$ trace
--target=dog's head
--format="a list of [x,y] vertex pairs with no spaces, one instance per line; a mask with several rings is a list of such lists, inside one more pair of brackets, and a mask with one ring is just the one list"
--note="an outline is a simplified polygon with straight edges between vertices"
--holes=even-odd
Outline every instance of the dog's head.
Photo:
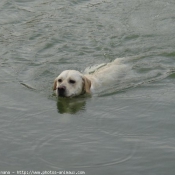
[[86,77],[78,71],[74,70],[65,70],[56,78],[54,82],[53,89],[54,90],[56,91],[56,95],[59,96],[66,97],[70,97],[77,96],[84,93],[90,93],[91,81]]

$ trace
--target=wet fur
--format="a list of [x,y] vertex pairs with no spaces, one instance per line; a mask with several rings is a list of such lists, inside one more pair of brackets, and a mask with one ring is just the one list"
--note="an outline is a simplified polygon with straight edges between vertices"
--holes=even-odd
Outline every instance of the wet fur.
[[[124,66],[116,66],[120,64],[120,59],[117,59],[113,61],[113,62],[105,64],[101,67],[93,72],[94,73],[83,74],[78,71],[74,70],[65,70],[54,80],[53,91],[54,89],[58,97],[59,96],[58,89],[60,87],[65,87],[65,96],[68,97],[77,96],[86,93],[90,94],[96,91],[98,91],[99,88],[104,86],[108,86],[108,85],[116,80],[117,72],[126,67]],[[74,84],[70,83],[70,79],[76,82]],[[58,81],[62,80],[61,81],[61,82]]]

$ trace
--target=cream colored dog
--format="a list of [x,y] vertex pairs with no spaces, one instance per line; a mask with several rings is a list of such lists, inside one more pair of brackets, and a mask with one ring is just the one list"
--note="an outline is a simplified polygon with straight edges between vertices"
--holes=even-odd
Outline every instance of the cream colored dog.
[[119,71],[125,67],[124,65],[116,66],[120,63],[119,59],[117,59],[112,62],[107,64],[102,64],[98,66],[96,66],[96,68],[92,73],[84,74],[80,73],[79,71],[73,70],[66,70],[61,73],[54,81],[53,90],[55,90],[57,96],[67,97],[71,97],[76,96],[87,93],[90,94],[96,91],[101,87],[104,86],[108,86],[110,82],[111,83],[116,80]]

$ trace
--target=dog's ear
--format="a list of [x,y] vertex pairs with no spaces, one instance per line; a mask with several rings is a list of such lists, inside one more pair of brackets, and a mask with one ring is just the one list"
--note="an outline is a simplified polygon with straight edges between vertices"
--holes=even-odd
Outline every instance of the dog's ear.
[[56,90],[57,81],[57,77],[54,81],[53,88],[53,90]]
[[87,77],[83,76],[84,85],[83,89],[85,92],[90,94],[91,92],[90,93],[91,82]]

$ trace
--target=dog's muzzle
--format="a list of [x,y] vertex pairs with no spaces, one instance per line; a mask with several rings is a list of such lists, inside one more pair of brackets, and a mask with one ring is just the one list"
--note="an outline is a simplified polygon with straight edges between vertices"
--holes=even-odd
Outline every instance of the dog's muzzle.
[[66,87],[64,86],[60,86],[60,88],[59,86],[57,90],[58,92],[58,96],[64,97],[66,94]]

